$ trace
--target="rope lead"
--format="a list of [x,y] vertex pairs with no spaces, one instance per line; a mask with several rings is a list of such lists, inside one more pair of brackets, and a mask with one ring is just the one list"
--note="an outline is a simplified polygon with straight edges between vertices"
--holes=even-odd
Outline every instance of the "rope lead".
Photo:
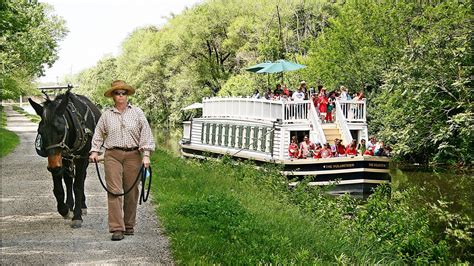
[[[140,179],[142,183],[139,202],[140,205],[148,200],[149,195],[151,187],[152,179],[152,170],[151,166],[147,168],[146,169],[142,163],[142,165],[136,179],[134,183],[128,190],[123,193],[114,193],[108,190],[100,174],[98,163],[99,162],[95,161],[95,165],[99,180],[101,184],[105,191],[114,196],[123,196],[129,193],[137,184]],[[146,180],[149,176],[148,186],[145,193]]]

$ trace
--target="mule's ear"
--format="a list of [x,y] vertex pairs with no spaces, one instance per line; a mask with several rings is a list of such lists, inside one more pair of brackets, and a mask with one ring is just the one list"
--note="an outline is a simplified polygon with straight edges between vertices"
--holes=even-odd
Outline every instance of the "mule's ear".
[[69,100],[69,94],[65,94],[65,96],[61,101],[61,102],[57,108],[56,111],[57,115],[63,115],[65,113]]
[[39,104],[35,102],[30,98],[28,98],[28,100],[30,104],[33,108],[37,114],[37,115],[42,116],[43,112],[43,107]]

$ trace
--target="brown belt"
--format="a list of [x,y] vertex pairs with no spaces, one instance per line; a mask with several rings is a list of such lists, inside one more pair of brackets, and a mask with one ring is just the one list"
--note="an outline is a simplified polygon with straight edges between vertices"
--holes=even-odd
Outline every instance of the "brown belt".
[[128,152],[138,150],[138,147],[127,148],[117,147],[113,147],[109,149],[113,150],[114,149],[119,150],[126,151]]

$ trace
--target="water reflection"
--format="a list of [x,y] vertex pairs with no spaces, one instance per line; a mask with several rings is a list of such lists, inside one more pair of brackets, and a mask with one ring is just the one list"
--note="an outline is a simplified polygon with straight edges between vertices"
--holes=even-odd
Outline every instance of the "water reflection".
[[392,188],[395,190],[403,190],[413,186],[417,186],[423,189],[423,197],[425,202],[435,202],[439,200],[450,202],[452,202],[451,211],[462,213],[468,215],[472,220],[474,217],[474,208],[472,203],[474,202],[474,176],[472,172],[456,172],[447,170],[419,169],[402,170],[399,168],[392,168],[390,173],[392,177]]

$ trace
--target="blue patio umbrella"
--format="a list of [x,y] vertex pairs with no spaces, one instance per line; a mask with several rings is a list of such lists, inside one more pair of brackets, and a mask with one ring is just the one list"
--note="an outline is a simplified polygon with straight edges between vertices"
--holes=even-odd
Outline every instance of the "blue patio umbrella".
[[267,65],[261,69],[255,72],[258,73],[278,73],[283,72],[292,71],[304,68],[307,66],[280,59]]
[[255,73],[260,70],[265,68],[272,64],[271,62],[263,62],[265,63],[260,63],[256,65],[251,66],[245,69],[247,71],[253,72]]

